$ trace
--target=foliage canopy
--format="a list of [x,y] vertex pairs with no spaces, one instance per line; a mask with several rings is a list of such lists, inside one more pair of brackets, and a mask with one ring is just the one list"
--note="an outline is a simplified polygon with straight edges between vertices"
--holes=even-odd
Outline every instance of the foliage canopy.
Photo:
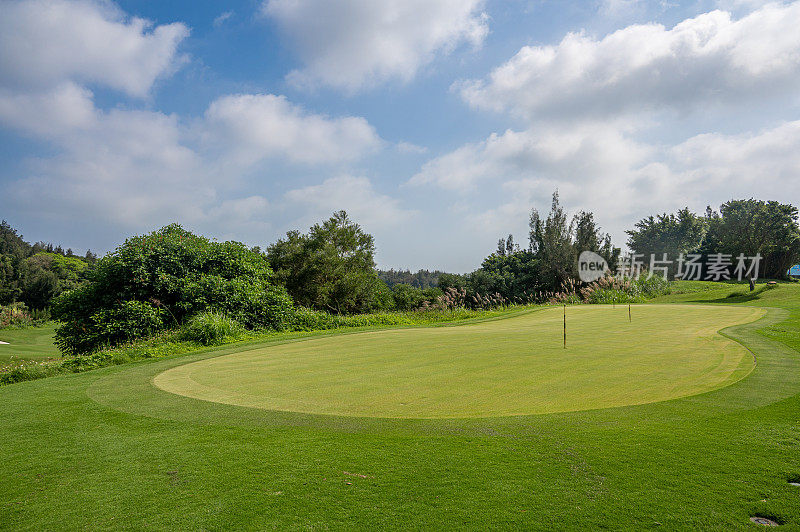
[[362,230],[360,226],[351,220],[345,211],[337,211],[329,220],[311,227],[308,234],[302,234],[298,231],[289,231],[285,239],[281,239],[269,247],[267,256],[278,280],[283,283],[297,304],[307,307],[342,314],[365,312],[390,306],[391,293],[383,282],[379,280],[375,270],[374,255],[375,250],[373,237]]
[[56,342],[63,351],[74,355],[91,352],[107,344],[114,345],[151,334],[168,326],[178,326],[186,317],[209,310],[223,312],[248,328],[270,328],[281,329],[292,316],[293,304],[285,289],[276,283],[273,273],[265,256],[237,242],[217,243],[191,233],[175,223],[147,235],[130,238],[115,251],[97,261],[87,283],[58,297],[54,302],[53,313],[63,324],[56,332]]

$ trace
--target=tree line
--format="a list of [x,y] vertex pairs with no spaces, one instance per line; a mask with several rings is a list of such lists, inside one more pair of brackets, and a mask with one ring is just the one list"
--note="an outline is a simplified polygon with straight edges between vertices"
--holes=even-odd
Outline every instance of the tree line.
[[75,288],[86,279],[89,270],[96,260],[96,256],[89,249],[83,257],[76,256],[71,249],[64,250],[61,246],[43,242],[29,243],[13,228],[4,219],[0,224],[0,305],[6,305],[17,302],[21,302],[31,309],[43,309],[49,306],[53,298],[66,291]]
[[773,201],[748,199],[727,201],[717,212],[708,207],[702,216],[684,208],[675,213],[665,213],[645,218],[636,223],[634,229],[628,231],[628,247],[635,253],[648,257],[652,254],[668,253],[673,256],[695,254],[706,256],[720,254],[735,257],[741,254],[752,257],[758,255],[762,256],[759,277],[775,279],[787,279],[789,269],[800,261],[800,231],[798,227],[798,209],[792,205]]
[[[181,325],[185,319],[204,311],[222,311],[247,328],[286,328],[302,309],[339,315],[380,311],[462,307],[477,308],[541,301],[567,285],[576,286],[578,254],[592,250],[614,267],[622,252],[600,228],[592,212],[582,211],[571,216],[561,205],[557,191],[546,214],[533,209],[528,219],[528,239],[524,247],[508,234],[474,271],[464,275],[424,270],[417,272],[376,270],[374,239],[342,210],[305,232],[291,231],[264,250],[234,242],[216,243],[173,224],[147,235],[133,237],[99,260],[89,251],[83,258],[46,243],[28,244],[5,221],[0,226],[0,304],[22,300],[32,308],[52,307],[54,316],[62,322],[57,338],[65,352],[89,352],[106,343],[118,343]],[[709,208],[703,216],[686,209],[645,217],[629,229],[627,245],[635,254],[694,253],[760,254],[763,258],[762,277],[784,278],[789,267],[800,260],[800,233],[797,208],[777,201],[729,200],[717,212]]]

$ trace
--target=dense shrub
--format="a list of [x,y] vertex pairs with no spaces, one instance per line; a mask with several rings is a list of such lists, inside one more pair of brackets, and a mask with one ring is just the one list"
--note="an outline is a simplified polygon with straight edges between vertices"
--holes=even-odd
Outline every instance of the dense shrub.
[[436,302],[439,297],[443,295],[442,289],[434,288],[419,289],[407,284],[396,284],[392,289],[392,294],[394,302],[394,308],[401,311],[408,311],[418,309],[426,302],[430,305]]
[[639,295],[646,299],[651,299],[658,296],[669,294],[671,289],[671,283],[662,276],[655,275],[647,277],[643,275],[632,281],[632,290],[635,295]]
[[36,310],[29,310],[25,304],[20,302],[4,306],[0,305],[0,329],[5,328],[23,328],[31,326],[38,326],[50,319],[50,313],[48,309]]
[[201,313],[188,319],[181,329],[180,334],[180,339],[188,341],[193,341],[205,345],[217,345],[238,337],[244,332],[244,327],[236,321],[223,314],[218,312],[211,311]]
[[264,255],[236,242],[217,243],[195,235],[174,224],[150,234],[129,239],[114,252],[97,261],[87,283],[56,298],[53,307],[53,316],[64,324],[56,331],[57,346],[67,354],[83,354],[92,352],[105,345],[115,345],[146,336],[166,327],[179,327],[186,317],[210,310],[220,311],[248,328],[282,329],[293,314],[293,303],[283,287],[275,283],[272,271]]

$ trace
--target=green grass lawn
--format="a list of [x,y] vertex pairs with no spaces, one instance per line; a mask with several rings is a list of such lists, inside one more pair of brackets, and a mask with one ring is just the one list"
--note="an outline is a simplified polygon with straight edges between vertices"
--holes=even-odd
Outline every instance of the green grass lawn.
[[416,418],[485,417],[572,411],[652,402],[700,393],[729,384],[747,375],[754,365],[753,356],[739,344],[716,333],[721,328],[761,318],[765,311],[746,307],[689,307],[678,305],[644,305],[636,307],[636,324],[629,322],[628,307],[590,305],[568,308],[568,348],[563,349],[563,315],[561,307],[528,313],[503,320],[456,327],[388,330],[325,338],[252,349],[177,367],[155,377],[154,384],[165,390],[200,399],[260,408],[332,415]]
[[8,345],[0,344],[0,364],[24,360],[42,360],[61,357],[60,353],[53,343],[56,325],[53,321],[40,327],[30,327],[23,329],[0,329],[0,341],[7,342]]
[[[256,349],[265,354],[328,342],[359,341],[360,333],[287,343],[232,345],[175,358],[159,359],[0,387],[0,464],[0,528],[9,529],[383,529],[659,529],[759,529],[748,520],[753,514],[774,518],[790,530],[800,530],[800,489],[787,481],[800,479],[800,297],[800,286],[786,284],[750,297],[740,285],[719,285],[711,289],[681,284],[682,293],[665,297],[663,302],[681,303],[693,320],[672,324],[676,338],[701,337],[725,344],[713,331],[730,321],[741,323],[722,331],[754,353],[758,363],[747,376],[719,389],[659,402],[580,411],[496,417],[420,419],[301,413],[224,404],[166,392],[152,383],[159,376],[193,362],[203,369],[210,360],[243,361],[241,351]],[[491,336],[492,327],[507,328],[517,320],[536,330],[538,320],[559,319],[557,309],[493,321],[441,329],[458,336],[471,327],[486,327],[490,348],[514,332]],[[663,371],[666,379],[675,365],[693,362],[678,353],[665,357],[662,369],[649,362],[639,375]],[[568,379],[567,371],[591,373],[591,359],[584,364],[562,365],[543,377]],[[765,317],[749,325],[750,311],[728,316],[730,306],[767,308]],[[584,340],[601,351],[607,341],[605,329]],[[646,306],[633,306],[634,326],[646,324]],[[468,400],[439,407],[439,411],[467,411]],[[649,336],[666,334],[663,328],[651,328],[638,343],[647,345]],[[695,366],[671,385],[704,374]],[[620,344],[621,356],[634,365],[634,353]],[[609,353],[599,355],[599,371],[607,371]],[[632,378],[626,385],[644,393],[646,387]],[[466,353],[471,345],[463,335],[458,340]],[[340,366],[333,368],[343,378],[354,379]],[[403,371],[407,375],[414,366],[406,356]],[[458,364],[443,365],[435,368],[446,373]],[[552,386],[553,401],[559,401],[559,390]],[[379,379],[373,362],[370,378]]]

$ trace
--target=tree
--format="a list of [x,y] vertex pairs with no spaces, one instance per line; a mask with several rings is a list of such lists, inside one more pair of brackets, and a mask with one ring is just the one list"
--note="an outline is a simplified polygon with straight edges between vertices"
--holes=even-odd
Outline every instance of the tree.
[[762,257],[760,276],[770,278],[786,278],[790,267],[800,261],[800,228],[798,228],[798,209],[791,204],[782,204],[776,201],[750,200],[732,200],[722,205],[718,214],[709,209],[707,216],[708,231],[703,246],[704,253],[719,253],[732,254],[734,261],[738,255],[753,256],[759,253]]
[[269,247],[267,255],[278,280],[285,285],[289,293],[299,305],[333,312],[338,314],[364,312],[381,307],[381,293],[385,292],[385,284],[378,279],[375,269],[373,237],[362,230],[359,225],[350,220],[345,211],[339,211],[323,223],[314,225],[306,235],[295,231],[288,232],[285,239],[281,239]]
[[616,263],[621,249],[613,247],[610,235],[601,232],[594,219],[593,213],[585,211],[580,211],[573,219],[575,246],[576,253],[579,254],[584,251],[590,251],[595,252],[602,256],[612,268]]
[[71,256],[71,250],[67,249],[67,255],[56,253],[57,248],[52,245],[41,242],[32,245],[28,243],[6,222],[2,221],[0,225],[0,305],[21,301],[29,307],[37,309],[48,307],[54,297],[66,290],[74,288],[85,280],[89,262],[85,259]]
[[502,238],[501,237],[498,241],[496,253],[499,256],[505,256],[506,254],[507,249],[506,244],[506,239]]
[[680,254],[685,254],[697,251],[700,247],[707,229],[707,224],[705,219],[693,213],[686,207],[673,214],[666,213],[648,217],[641,220],[635,224],[635,229],[626,231],[628,235],[628,246],[634,253],[643,255],[645,260],[649,260],[651,254],[655,254],[659,260],[665,252],[672,261]]
[[540,290],[540,280],[539,263],[534,254],[527,250],[518,250],[513,252],[502,255],[493,254],[484,259],[480,269],[470,274],[468,284],[468,291],[470,295],[475,293],[485,295],[498,293],[509,301],[528,300],[528,296]]
[[557,190],[552,197],[551,209],[546,220],[542,220],[536,208],[531,211],[529,226],[530,230],[529,234],[530,250],[536,257],[539,263],[540,282],[542,286],[549,290],[557,290],[567,279],[576,277],[576,270],[577,258],[572,240],[573,226],[568,220],[567,214],[560,204]]
[[422,269],[413,273],[409,270],[397,270],[391,269],[389,270],[377,270],[378,277],[389,287],[392,288],[396,285],[401,284],[406,284],[419,289],[436,288],[439,276],[445,273],[438,270],[431,271]]
[[518,246],[515,246],[513,236],[512,234],[509,234],[506,240],[506,255],[510,255],[514,253],[518,250]]

